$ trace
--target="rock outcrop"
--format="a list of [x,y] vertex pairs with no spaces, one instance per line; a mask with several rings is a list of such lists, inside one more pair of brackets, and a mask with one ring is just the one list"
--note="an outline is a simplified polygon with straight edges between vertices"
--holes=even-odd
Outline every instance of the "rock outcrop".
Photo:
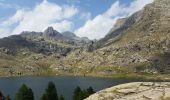
[[100,91],[92,95],[86,99],[84,100],[170,100],[170,83],[168,82],[137,82],[135,83],[129,83],[116,86],[106,89]]

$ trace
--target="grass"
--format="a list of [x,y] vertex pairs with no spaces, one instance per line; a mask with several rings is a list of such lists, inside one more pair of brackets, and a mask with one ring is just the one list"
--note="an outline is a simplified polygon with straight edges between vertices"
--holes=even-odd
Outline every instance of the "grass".
[[123,78],[132,79],[136,79],[140,81],[140,80],[143,81],[170,81],[169,75],[165,74],[167,75],[160,74],[156,74],[142,73],[131,73],[127,74],[123,73],[116,73],[118,74],[114,74],[113,73],[112,78]]

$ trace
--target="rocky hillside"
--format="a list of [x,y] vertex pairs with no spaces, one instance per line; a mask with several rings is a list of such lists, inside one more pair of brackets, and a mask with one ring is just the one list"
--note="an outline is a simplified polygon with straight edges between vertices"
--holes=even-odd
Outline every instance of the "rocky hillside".
[[0,49],[1,53],[0,62],[0,75],[6,75],[27,74],[32,75],[50,74],[69,74],[80,75],[84,74],[91,75],[110,76],[119,75],[123,76],[130,75],[132,76],[137,75],[151,75],[160,74],[156,76],[166,75],[170,74],[170,13],[170,0],[155,0],[152,4],[146,5],[142,10],[135,13],[127,18],[119,19],[115,25],[106,36],[102,39],[98,41],[91,41],[86,38],[80,38],[69,32],[60,33],[55,30],[51,27],[43,32],[24,32],[20,35],[12,36],[6,38],[0,39]]
[[64,33],[63,34],[58,32],[51,27],[49,27],[43,32],[23,32],[19,35],[15,35],[7,37],[6,38],[0,39],[0,46],[2,50],[0,51],[8,54],[7,51],[13,55],[14,55],[21,52],[22,49],[26,49],[32,52],[44,54],[48,54],[57,53],[66,55],[68,53],[72,50],[79,48],[83,48],[83,46],[88,44],[91,41],[89,40],[85,40],[81,38],[77,37],[72,33],[72,36],[69,36]]
[[[129,17],[127,18],[125,18],[119,19],[113,28],[109,33],[109,34],[98,42],[101,46],[101,47],[106,46],[114,42],[115,38],[119,36],[118,40],[120,37],[124,37],[126,39],[124,42],[134,41],[134,39],[141,38],[147,35],[149,35],[153,33],[161,33],[159,34],[168,33],[169,31],[169,22],[170,12],[169,14],[170,8],[170,4],[169,6],[170,1],[168,0],[155,0],[155,2],[144,7],[143,10],[140,11],[135,13]],[[129,38],[130,37],[132,38]]]
[[170,58],[170,0],[155,0],[153,3],[146,6],[140,11],[135,13],[128,18],[120,19],[115,26],[109,33],[107,36],[100,40],[95,43],[92,43],[89,48],[91,48],[89,52],[83,51],[79,51],[73,52],[61,61],[63,66],[68,66],[72,67],[73,66],[78,68],[77,71],[75,69],[75,73],[79,73],[79,70],[82,70],[84,73],[89,74],[94,73],[92,74],[101,73],[98,75],[112,75],[121,73],[129,75],[132,73],[151,74],[170,74],[170,62],[169,64]]
[[154,82],[156,83],[148,82],[138,82],[134,83],[129,83],[116,86],[106,89],[103,90],[96,93],[92,95],[86,99],[84,100],[169,100],[170,98],[170,83],[160,82]]
[[19,35],[15,35],[0,39],[0,63],[0,69],[1,75],[19,75],[26,74],[30,75],[34,74],[38,75],[43,73],[48,74],[54,74],[50,68],[50,66],[53,62],[54,61],[60,59],[58,58],[66,57],[69,53],[74,51],[78,49],[80,50],[87,46],[89,44],[90,40],[82,38],[77,37],[72,32],[72,36],[68,37],[67,33],[71,34],[71,32],[60,33],[55,30],[51,27],[49,27],[43,32],[23,32]]

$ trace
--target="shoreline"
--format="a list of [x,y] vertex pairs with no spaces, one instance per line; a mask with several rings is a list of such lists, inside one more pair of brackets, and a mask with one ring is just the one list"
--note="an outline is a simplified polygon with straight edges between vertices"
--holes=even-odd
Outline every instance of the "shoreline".
[[64,74],[48,75],[21,75],[5,76],[0,76],[0,78],[7,78],[11,77],[9,78],[16,77],[56,77],[60,76],[59,77],[63,76],[78,77],[89,77],[104,78],[113,78],[111,79],[117,78],[132,79],[134,79],[144,81],[148,81],[159,82],[157,81],[164,82],[170,82],[170,78],[166,77],[168,76],[168,74],[164,75],[157,74],[153,75],[149,75],[135,74],[122,74],[122,73],[110,75],[99,75],[89,74],[83,75],[85,74],[81,75],[83,74],[75,74],[77,75],[68,73],[66,75],[66,73]]

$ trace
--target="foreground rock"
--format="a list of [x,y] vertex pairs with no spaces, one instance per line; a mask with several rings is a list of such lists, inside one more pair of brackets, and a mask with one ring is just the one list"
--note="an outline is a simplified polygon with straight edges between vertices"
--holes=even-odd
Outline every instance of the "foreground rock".
[[92,95],[86,99],[84,100],[170,100],[170,82],[137,82],[133,83],[129,83],[116,86],[100,91],[95,94]]

